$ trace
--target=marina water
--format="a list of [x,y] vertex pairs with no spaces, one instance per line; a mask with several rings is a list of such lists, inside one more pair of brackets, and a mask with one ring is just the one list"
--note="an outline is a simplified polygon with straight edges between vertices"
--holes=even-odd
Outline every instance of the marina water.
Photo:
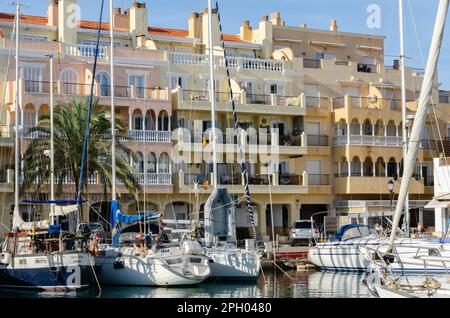
[[[362,298],[373,297],[362,281],[365,277],[365,273],[325,272],[318,271],[312,272],[298,272],[294,270],[286,272],[292,279],[280,272],[275,273],[271,271],[265,270],[264,275],[259,275],[258,281],[253,283],[231,283],[209,282],[190,287],[138,287],[106,286],[102,288],[101,298],[218,298]],[[0,291],[0,297],[18,297],[43,298],[47,297],[94,298],[98,296],[97,288],[93,287],[88,291],[76,294],[66,293],[62,294],[51,292],[46,293],[28,292]]]

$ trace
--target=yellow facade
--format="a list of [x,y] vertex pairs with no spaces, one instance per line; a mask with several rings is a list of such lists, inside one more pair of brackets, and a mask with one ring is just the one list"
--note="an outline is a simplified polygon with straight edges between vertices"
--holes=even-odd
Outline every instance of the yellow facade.
[[[289,224],[298,219],[310,218],[314,213],[325,212],[319,218],[344,215],[367,220],[389,210],[390,194],[387,190],[387,181],[395,179],[394,193],[398,193],[402,155],[402,124],[400,96],[400,72],[398,66],[384,66],[384,38],[379,36],[340,32],[336,21],[331,21],[330,30],[286,26],[279,13],[262,17],[255,29],[251,27],[249,21],[244,21],[238,35],[223,35],[238,120],[242,128],[255,130],[259,139],[264,132],[279,152],[278,171],[270,171],[263,158],[253,155],[251,146],[244,151],[248,163],[250,190],[257,217],[257,228],[260,236],[270,235],[270,194],[274,213],[274,225],[278,234],[286,235]],[[199,162],[167,164],[180,146],[171,133],[180,127],[190,132],[188,158],[201,158],[210,144],[207,129],[211,127],[207,22],[207,11],[192,14],[187,21],[188,30],[180,30],[148,26],[146,5],[135,2],[130,9],[115,9],[115,60],[116,110],[134,141],[128,143],[133,152],[140,154],[139,162],[133,162],[144,189],[137,204],[131,201],[124,188],[120,186],[122,210],[129,211],[156,209],[162,211],[166,218],[188,218],[205,203],[211,190],[210,165]],[[31,18],[23,17],[26,37],[21,40],[22,69],[38,69],[37,73],[21,79],[19,86],[20,120],[24,128],[35,125],[38,115],[49,109],[49,64],[45,54],[58,52],[54,73],[56,101],[88,96],[96,36],[96,23],[80,20],[76,28],[68,28],[62,24],[63,8],[76,0],[63,0],[57,4],[51,0],[44,23],[38,24]],[[447,136],[449,117],[446,110],[449,104],[447,93],[435,90],[427,124],[428,130],[419,153],[416,177],[411,186],[411,199],[418,201],[415,207],[423,218],[423,203],[432,197],[433,157],[443,149],[434,141]],[[215,12],[212,20],[216,90],[216,125],[225,133],[227,128],[234,127],[225,63],[217,17]],[[100,57],[94,91],[102,107],[110,104],[110,70],[109,23],[102,25]],[[233,140],[224,151],[234,159],[219,165],[219,181],[236,199],[243,198],[243,185],[237,148]],[[12,155],[11,131],[16,119],[14,112],[14,75],[12,62],[8,78],[0,78],[6,85],[5,115],[2,119],[4,137],[0,143],[5,163]],[[422,71],[406,68],[407,114],[414,115],[422,81]],[[5,165],[0,191],[7,194],[2,222],[8,225],[13,170]],[[101,202],[104,190],[99,178],[94,178],[89,189],[92,203]],[[4,53],[9,46],[12,28],[12,21],[1,26],[4,36],[0,42]],[[238,207],[238,227],[249,227],[243,200]],[[7,53],[0,55],[1,67],[5,69]],[[31,138],[24,135],[21,142],[24,149]],[[194,183],[200,182],[197,197]],[[274,128],[279,128],[279,136],[273,135]],[[201,185],[206,180],[210,181],[208,187]],[[73,187],[67,186],[68,196]]]

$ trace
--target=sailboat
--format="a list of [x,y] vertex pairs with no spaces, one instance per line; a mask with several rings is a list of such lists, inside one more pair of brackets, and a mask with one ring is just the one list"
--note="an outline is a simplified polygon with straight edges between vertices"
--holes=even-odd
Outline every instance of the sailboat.
[[[99,254],[96,259],[96,263],[99,269],[101,281],[106,284],[115,285],[162,286],[189,285],[201,283],[208,278],[211,272],[209,265],[208,258],[203,255],[199,243],[188,239],[183,240],[180,245],[164,246],[155,239],[159,234],[159,226],[151,226],[150,221],[159,220],[160,215],[156,213],[143,214],[131,216],[123,214],[119,209],[119,205],[116,195],[115,132],[114,75],[114,27],[113,1],[110,0],[110,31],[111,47],[110,61],[111,73],[111,128],[112,180],[111,227],[113,239],[112,244],[100,244],[99,249]],[[138,236],[135,242],[124,240],[131,232]],[[144,237],[143,233],[148,233]]]
[[[439,254],[446,257],[450,256],[450,245],[430,242],[418,239],[396,237],[399,220],[403,210],[408,211],[408,188],[416,160],[419,142],[417,141],[424,128],[425,118],[427,111],[427,104],[430,100],[432,84],[435,72],[436,65],[430,65],[433,61],[429,61],[428,77],[424,77],[423,86],[413,127],[415,135],[412,130],[408,148],[405,140],[404,155],[405,171],[401,181],[401,191],[398,198],[397,207],[390,238],[378,237],[367,225],[347,225],[341,228],[330,242],[318,244],[309,250],[308,257],[312,263],[322,269],[350,271],[370,271],[373,264],[372,260],[377,259],[376,253],[388,253],[395,247],[395,257],[391,257],[390,268],[391,272],[404,272],[423,273],[427,271],[435,273],[447,273],[447,268],[440,262],[429,262],[427,268],[420,258],[427,256],[431,253]],[[403,1],[399,0],[400,46],[402,79],[401,83],[402,95],[402,114],[406,119],[406,105],[404,71],[403,32]],[[435,42],[430,53],[431,57],[437,59],[440,43]],[[442,2],[438,14],[444,10]],[[436,33],[435,37],[443,36]]]
[[[423,256],[416,256],[422,261],[425,275],[414,278],[417,279],[424,279],[423,283],[418,284],[414,282],[409,281],[409,277],[405,275],[395,278],[390,269],[389,259],[396,256],[395,245],[395,234],[391,234],[386,252],[379,256],[380,262],[374,262],[374,270],[368,281],[369,288],[375,292],[378,297],[386,297],[390,298],[395,297],[407,298],[428,297],[450,297],[450,287],[447,282],[441,282],[434,278],[428,276],[428,268],[430,263],[441,263],[448,275],[447,269],[450,264],[450,257],[446,254],[438,252]],[[410,184],[419,148],[418,141],[425,126],[425,122],[432,91],[433,81],[435,75],[441,47],[445,26],[449,4],[449,0],[440,0],[429,54],[420,96],[419,103],[411,133],[407,155],[405,159],[405,167],[394,217],[393,224],[393,229],[397,228],[404,205],[403,206]],[[407,280],[401,284],[400,279]],[[444,246],[448,244],[441,244]]]
[[[205,205],[204,212],[204,228],[205,230],[204,251],[210,260],[210,265],[212,272],[211,277],[230,280],[256,280],[259,274],[261,266],[260,262],[261,256],[255,249],[246,250],[238,248],[236,244],[236,229],[235,225],[236,213],[234,204],[226,188],[219,188],[217,185],[217,169],[215,115],[215,97],[214,63],[212,27],[212,9],[211,0],[208,0],[208,22],[209,48],[210,85],[211,107],[212,138],[213,164],[213,178],[212,182],[213,190]],[[248,207],[251,210],[250,194],[248,188],[248,179],[245,164],[245,159],[242,151],[242,147],[239,142],[242,172],[245,180],[245,188]],[[227,62],[226,53],[223,40],[221,42],[224,53],[225,64],[227,71],[230,92],[230,96],[233,96]],[[232,104],[235,123],[237,126],[237,121],[234,102],[234,98],[230,98]],[[253,220],[252,218],[253,231],[255,232]]]
[[[94,259],[88,249],[87,238],[78,238],[71,234],[62,234],[61,225],[55,223],[56,216],[68,215],[77,211],[77,205],[68,201],[58,201],[54,200],[53,149],[53,86],[52,69],[53,57],[50,58],[50,86],[52,91],[50,95],[51,129],[50,139],[51,147],[50,159],[51,163],[51,201],[27,202],[50,204],[50,220],[45,220],[33,222],[26,222],[22,219],[19,209],[19,172],[20,166],[19,161],[20,157],[19,146],[19,101],[18,96],[19,86],[19,38],[20,4],[16,3],[16,28],[15,101],[15,179],[13,225],[12,231],[5,234],[5,239],[1,248],[0,265],[0,287],[5,288],[35,290],[66,291],[75,291],[88,288],[92,279]],[[56,205],[56,203],[72,203],[72,205],[66,206]]]

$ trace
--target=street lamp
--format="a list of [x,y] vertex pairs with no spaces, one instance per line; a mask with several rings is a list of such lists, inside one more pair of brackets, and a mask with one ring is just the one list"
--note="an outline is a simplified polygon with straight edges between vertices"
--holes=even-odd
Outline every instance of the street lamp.
[[[390,211],[392,214],[393,193],[394,195],[394,182],[391,178],[391,180],[389,180],[387,186],[388,186],[388,190],[390,193]],[[384,210],[382,210],[382,216],[381,225],[383,228],[384,214]]]

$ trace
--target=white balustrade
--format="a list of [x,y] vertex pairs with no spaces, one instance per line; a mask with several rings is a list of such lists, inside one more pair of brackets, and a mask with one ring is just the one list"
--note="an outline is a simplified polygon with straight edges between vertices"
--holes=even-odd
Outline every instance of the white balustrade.
[[[72,56],[95,57],[96,47],[95,45],[83,44],[65,44],[65,54]],[[99,46],[98,50],[98,57],[107,57],[107,47],[105,46]]]
[[138,173],[138,180],[139,184],[144,185],[171,185],[172,183],[172,175],[169,173]]

